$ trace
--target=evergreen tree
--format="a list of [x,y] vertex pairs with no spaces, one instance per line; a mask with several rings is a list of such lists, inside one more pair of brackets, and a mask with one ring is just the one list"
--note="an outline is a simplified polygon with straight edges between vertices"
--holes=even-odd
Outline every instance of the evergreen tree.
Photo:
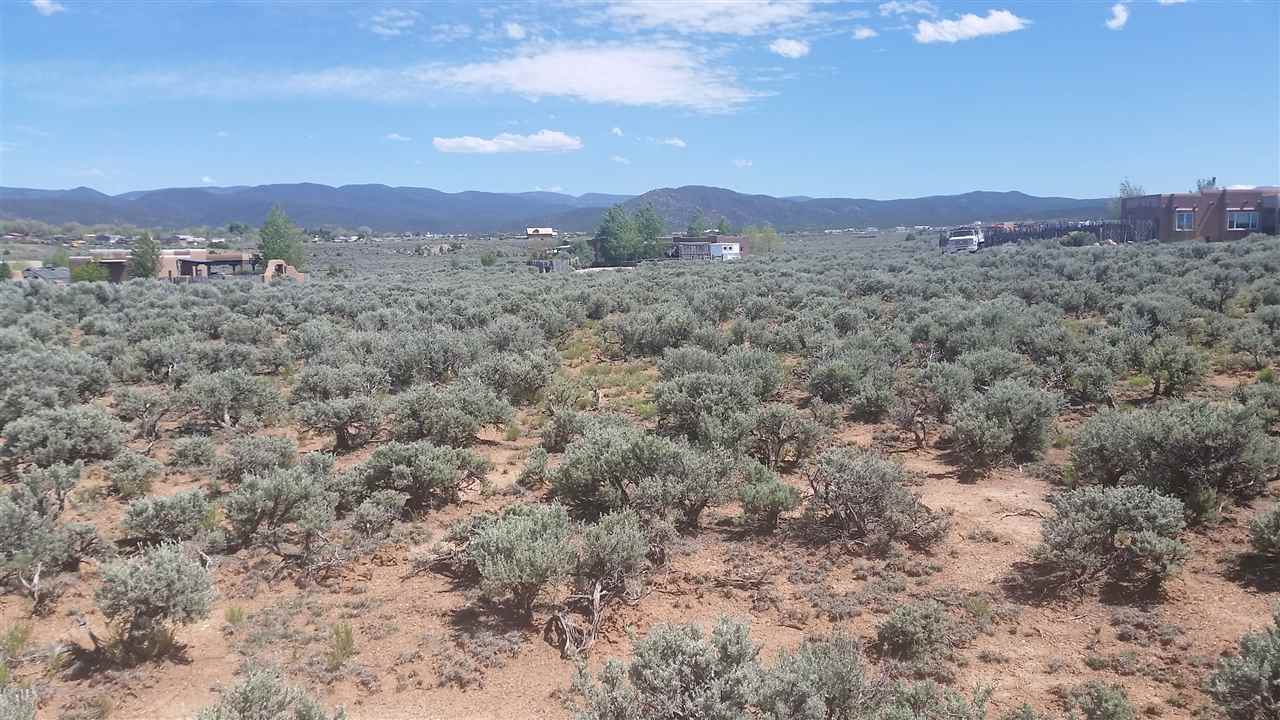
[[302,269],[305,263],[305,253],[302,242],[300,230],[293,224],[280,206],[276,205],[271,210],[260,232],[261,239],[260,248],[264,260],[281,259],[295,268]]
[[687,230],[688,236],[700,236],[704,234],[708,228],[706,219],[701,209],[698,209],[689,223]]
[[643,257],[655,257],[661,254],[660,242],[659,238],[665,233],[665,223],[651,205],[640,209],[635,216],[635,222],[643,247]]
[[143,232],[139,238],[133,245],[129,263],[129,277],[139,277],[152,278],[156,276],[158,272],[161,252],[160,245],[149,232]]
[[624,263],[635,259],[640,250],[641,240],[634,220],[620,204],[608,210],[593,240],[597,262],[609,265]]

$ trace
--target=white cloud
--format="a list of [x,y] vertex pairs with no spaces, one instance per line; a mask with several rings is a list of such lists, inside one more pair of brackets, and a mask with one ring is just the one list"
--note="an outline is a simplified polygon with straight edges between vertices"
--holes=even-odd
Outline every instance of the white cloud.
[[65,6],[55,0],[31,0],[31,5],[40,15],[49,16],[62,12],[66,10]]
[[5,141],[0,141],[0,153],[6,152],[10,152],[18,148],[20,146],[16,143]]
[[504,31],[507,37],[514,40],[523,40],[527,35],[527,31],[525,27],[519,23],[515,22],[507,22],[504,26]]
[[1129,8],[1123,3],[1117,3],[1111,7],[1111,16],[1105,23],[1106,27],[1111,30],[1120,30],[1125,27],[1129,18]]
[[919,43],[931,43],[940,42],[953,43],[983,36],[1003,34],[1025,29],[1032,22],[1005,10],[989,10],[985,17],[966,13],[956,20],[920,21],[914,34],[915,41]]
[[631,160],[625,157],[617,155],[610,156],[610,160],[616,163],[626,165],[631,165]]
[[1165,6],[1170,6],[1174,5],[1185,4],[1189,0],[1157,0],[1158,4]]
[[510,92],[531,97],[568,97],[592,103],[607,103],[637,106],[673,106],[708,112],[728,112],[760,94],[740,87],[730,72],[710,67],[704,59],[683,47],[650,44],[631,45],[561,45],[526,49],[510,59],[462,65],[450,68],[430,68],[419,76],[426,80],[464,89]]
[[740,169],[744,169],[752,167],[753,163],[751,160],[745,159],[736,159],[733,161],[733,165]]
[[406,136],[404,136],[398,133],[392,132],[384,136],[384,139],[391,141],[400,142],[410,142],[413,138]]
[[810,47],[808,43],[802,40],[780,38],[769,43],[769,49],[776,54],[791,59],[797,59],[810,53]]
[[658,144],[667,145],[683,149],[687,147],[687,143],[682,139],[678,137],[670,137],[657,140]]
[[619,127],[613,127],[610,131],[611,134],[618,137],[623,137],[625,132]]
[[487,154],[513,152],[540,152],[580,150],[584,145],[579,138],[570,136],[562,132],[544,129],[536,133],[525,135],[502,133],[490,139],[471,136],[449,138],[433,137],[433,145],[439,152],[454,153]]
[[215,179],[207,175],[201,177],[201,183],[206,184],[212,184],[217,183]]
[[106,176],[106,172],[99,168],[93,167],[85,168],[73,171],[72,174],[77,176],[101,178]]
[[[1251,185],[1246,185],[1236,184],[1234,185],[1230,185],[1225,189],[1232,190],[1250,190],[1255,188],[1257,186]],[[1160,4],[1175,4],[1172,2],[1163,2]]]
[[794,26],[812,20],[813,4],[805,0],[615,0],[605,11],[607,18],[623,28],[647,30],[664,29],[683,34],[710,33],[747,36],[761,34],[777,28]]
[[549,187],[535,186],[534,191],[541,192],[553,192],[558,193],[563,191],[563,187],[558,185],[554,185]]
[[371,17],[368,24],[368,29],[373,33],[388,37],[399,36],[411,30],[415,25],[420,15],[416,10],[406,9],[389,8],[380,11]]
[[890,16],[914,14],[933,16],[937,14],[937,7],[926,0],[890,0],[879,5],[879,12],[881,16]]
[[879,33],[873,28],[865,26],[859,26],[854,29],[853,36],[854,40],[864,40],[876,37]]
[[437,42],[445,43],[452,42],[468,38],[473,34],[473,30],[469,25],[459,23],[457,24],[439,24],[432,26],[432,39]]

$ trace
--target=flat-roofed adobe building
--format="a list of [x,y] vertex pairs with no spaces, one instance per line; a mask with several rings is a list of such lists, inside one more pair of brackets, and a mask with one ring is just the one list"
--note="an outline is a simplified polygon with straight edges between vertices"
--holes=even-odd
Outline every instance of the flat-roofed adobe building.
[[1277,234],[1277,214],[1280,209],[1280,187],[1212,189],[1191,193],[1177,193],[1121,198],[1121,219],[1127,221],[1152,221],[1155,226],[1153,236],[1161,242],[1196,239],[1203,239],[1210,242],[1238,239],[1253,233]]

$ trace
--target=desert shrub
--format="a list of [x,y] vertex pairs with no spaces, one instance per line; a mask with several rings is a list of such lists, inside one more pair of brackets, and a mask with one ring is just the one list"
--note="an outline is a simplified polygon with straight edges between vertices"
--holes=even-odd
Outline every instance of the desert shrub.
[[822,433],[821,425],[790,405],[779,403],[771,403],[759,409],[753,416],[747,453],[768,467],[775,469],[781,466],[798,463],[811,455]]
[[434,444],[455,447],[468,447],[474,444],[478,432],[483,426],[497,425],[509,422],[513,413],[511,406],[491,389],[476,382],[461,382],[440,388],[429,386],[415,386],[393,400],[390,411],[390,429],[397,439],[403,441],[428,440]]
[[212,438],[205,436],[195,436],[184,438],[180,438],[174,441],[168,462],[170,466],[183,469],[207,467],[213,465],[216,459],[216,445]]
[[554,363],[546,354],[539,352],[499,352],[486,355],[466,368],[460,377],[465,381],[478,383],[490,388],[503,400],[512,404],[523,404],[532,402],[549,381],[555,369]]
[[718,375],[724,377],[733,376],[745,382],[755,397],[764,400],[776,394],[784,378],[784,372],[777,355],[765,350],[737,347],[731,349],[726,353],[714,353],[700,347],[684,346],[666,349],[658,363],[658,370],[664,380],[673,380],[684,375],[700,373]]
[[795,651],[783,651],[773,667],[762,673],[754,701],[764,717],[774,720],[861,720],[877,713],[885,693],[875,687],[876,682],[867,676],[862,659],[861,647],[857,640],[845,634],[838,634],[826,639],[806,639]]
[[1057,495],[1049,500],[1056,513],[1042,522],[1042,543],[1032,550],[1032,558],[1053,581],[1060,584],[1072,583],[1081,588],[1102,576],[1115,583],[1139,585],[1157,585],[1173,573],[1187,557],[1187,548],[1177,539],[1185,524],[1183,506],[1180,501],[1143,487],[1086,487]]
[[284,411],[284,401],[271,379],[255,376],[239,368],[203,374],[196,374],[182,390],[181,401],[193,411],[198,420],[207,425],[229,428],[241,425],[252,428],[269,422]]
[[704,718],[708,720],[729,720],[746,716],[758,670],[756,661],[757,649],[749,639],[747,626],[722,618],[708,636],[697,626],[659,625],[635,643],[630,664],[625,666],[617,660],[609,660],[594,681],[583,668],[575,680],[574,689],[580,696],[578,717],[584,720],[677,720],[683,718]]
[[1071,367],[1067,381],[1068,392],[1073,399],[1079,402],[1101,402],[1110,397],[1112,385],[1115,381],[1114,373],[1104,365],[1093,362]]
[[569,443],[583,434],[588,423],[589,416],[571,407],[563,406],[554,406],[549,410],[550,418],[540,434],[541,445],[548,452],[563,452]]
[[957,640],[954,624],[943,606],[935,601],[921,601],[898,606],[876,629],[876,639],[873,649],[882,657],[906,663],[921,675],[935,674],[937,663],[951,658]]
[[798,508],[800,501],[800,495],[798,490],[779,479],[775,473],[762,466],[753,464],[747,468],[745,480],[739,491],[739,496],[745,517],[754,524],[763,529],[770,530],[776,528],[780,514]]
[[611,422],[589,426],[585,435],[568,445],[562,464],[550,475],[553,491],[577,516],[591,520],[609,511],[629,506],[650,517],[663,515],[679,509],[686,524],[696,524],[698,514],[708,505],[722,499],[728,490],[729,471],[718,458],[708,457],[672,440],[647,433],[636,427]]
[[341,708],[330,714],[326,713],[322,705],[306,691],[287,685],[278,672],[271,669],[251,668],[241,681],[224,691],[215,704],[201,710],[195,720],[345,720],[345,713]]
[[1060,403],[1060,397],[1053,393],[1035,388],[1019,380],[1004,380],[996,383],[986,392],[976,396],[959,407],[952,417],[952,435],[956,449],[967,466],[976,469],[986,468],[1005,458],[1028,460],[1038,457],[1048,443],[1048,433]]
[[942,421],[974,395],[974,388],[977,381],[973,370],[960,363],[932,362],[914,373],[912,384],[917,390],[919,410],[928,414],[938,421]]
[[438,447],[426,442],[407,443],[391,442],[376,449],[370,457],[356,469],[354,474],[359,493],[367,494],[382,490],[391,490],[406,494],[406,509],[417,511],[434,508],[457,502],[463,490],[482,480],[490,465],[481,457],[466,450]]
[[516,479],[516,484],[520,487],[531,490],[538,489],[546,485],[548,478],[548,470],[547,466],[548,458],[547,451],[540,446],[531,450],[525,465]]
[[971,372],[973,376],[974,387],[986,390],[992,389],[999,382],[1010,379],[1026,379],[1030,372],[1025,359],[1021,354],[1002,348],[991,348],[983,350],[976,350],[964,353],[957,359],[957,363]]
[[355,397],[373,397],[389,388],[385,371],[377,367],[358,365],[344,365],[337,367],[322,365],[308,365],[297,374],[292,390],[291,398],[294,403],[318,402]]
[[944,537],[950,525],[950,516],[932,511],[904,486],[909,476],[903,467],[874,452],[839,448],[828,451],[820,456],[809,477],[812,492],[808,512],[820,523],[840,536],[865,542],[871,547],[883,547],[894,540],[918,547],[928,547]]
[[1172,337],[1162,337],[1153,342],[1142,356],[1142,371],[1153,380],[1153,396],[1182,396],[1186,390],[1198,383],[1207,372],[1207,361],[1203,353],[1178,338]]
[[1269,358],[1276,350],[1276,344],[1266,328],[1259,322],[1246,322],[1240,324],[1231,334],[1229,340],[1232,351],[1247,354],[1252,369],[1259,370],[1266,366]]
[[209,521],[211,507],[201,490],[191,490],[166,497],[145,497],[134,501],[127,507],[122,523],[126,536],[136,541],[156,543],[167,540],[176,541],[191,539],[203,530]]
[[656,355],[671,347],[677,347],[685,343],[702,323],[688,308],[681,306],[669,306],[647,311],[633,312],[607,322],[605,331],[616,338],[627,355]]
[[1280,474],[1280,453],[1258,414],[1246,406],[1200,402],[1183,402],[1152,410],[1115,411],[1106,409],[1084,422],[1072,446],[1072,463],[1081,481],[1107,485],[1130,484],[1142,485],[1183,500],[1193,520],[1211,518],[1223,498],[1246,500],[1261,495],[1267,482]]
[[31,581],[39,568],[47,576],[60,569],[74,569],[83,558],[103,556],[107,547],[91,524],[63,524],[59,519],[64,504],[62,500],[79,478],[79,465],[73,466],[54,466],[48,470],[31,472],[24,475],[19,484],[6,493],[0,494],[0,584],[8,584],[20,579]]
[[1062,702],[1074,717],[1079,717],[1083,720],[1136,720],[1137,715],[1122,687],[1106,685],[1098,681],[1091,681],[1068,690]]
[[72,407],[43,409],[9,422],[0,433],[7,439],[0,453],[20,463],[31,463],[42,467],[60,463],[69,463],[78,460],[101,460],[113,458],[122,448],[127,433],[124,425],[96,406],[86,405]]
[[634,590],[630,587],[648,565],[650,542],[639,516],[632,510],[624,509],[603,515],[596,523],[588,525],[582,530],[580,547],[573,570],[574,579],[579,588],[589,591],[595,583],[600,583],[604,588]]
[[113,398],[117,416],[123,420],[136,423],[135,437],[150,439],[159,437],[159,423],[172,409],[172,403],[168,394],[162,391],[125,387],[115,392]]
[[5,357],[5,383],[0,388],[0,427],[27,415],[52,407],[73,405],[88,401],[106,392],[111,382],[111,376],[106,363],[86,353],[49,346],[36,345],[19,348],[0,348]]
[[189,624],[208,616],[213,598],[212,580],[207,570],[175,544],[161,544],[150,549],[137,557],[108,564],[102,570],[102,581],[95,593],[96,604],[103,614],[117,629],[123,646],[130,651],[162,651],[176,627]]
[[380,490],[372,493],[356,507],[352,515],[352,525],[358,532],[367,537],[381,536],[387,534],[395,521],[403,515],[407,495],[393,490]]
[[237,438],[229,444],[226,455],[218,464],[217,474],[219,478],[226,482],[237,483],[244,477],[251,474],[261,474],[273,469],[292,467],[297,461],[297,452],[295,443],[290,438],[252,435]]
[[1238,385],[1232,393],[1233,400],[1238,403],[1254,410],[1259,416],[1264,427],[1274,427],[1280,420],[1280,382],[1275,382],[1273,375],[1271,381],[1264,380],[1264,371],[1259,373],[1259,381],[1245,385]]
[[263,474],[246,476],[235,490],[226,497],[223,508],[234,538],[244,546],[262,544],[283,557],[295,553],[285,543],[298,547],[296,554],[309,558],[321,540],[321,534],[334,522],[338,498],[321,479],[308,474],[300,467],[273,469]]
[[1270,511],[1262,514],[1255,518],[1250,524],[1250,542],[1255,552],[1274,559],[1280,560],[1280,505]]
[[334,449],[338,452],[345,452],[364,446],[378,430],[381,414],[381,408],[377,401],[368,397],[352,397],[304,402],[299,406],[297,417],[303,428],[318,432],[333,433],[335,437]]
[[0,685],[0,717],[9,720],[36,720],[36,715],[38,695],[35,689],[20,687],[15,684]]
[[131,451],[125,451],[116,456],[107,466],[107,473],[112,491],[125,500],[139,497],[149,492],[153,481],[163,473],[162,464],[144,455]]
[[808,387],[811,394],[825,402],[845,404],[855,416],[873,420],[881,416],[893,403],[894,372],[877,357],[859,357],[858,359],[840,358],[816,366],[810,371]]
[[567,512],[560,505],[517,505],[508,507],[494,520],[477,526],[467,545],[466,553],[479,573],[481,591],[493,600],[509,598],[514,608],[526,618],[531,618],[535,601],[546,585],[567,575],[572,567],[573,551],[569,541],[572,529]]
[[700,372],[682,375],[672,380],[661,382],[654,389],[654,401],[659,417],[659,427],[663,432],[700,442],[713,443],[736,442],[742,435],[739,430],[750,423],[750,415],[758,403],[747,380],[736,376]]
[[1206,683],[1207,692],[1214,698],[1222,712],[1231,720],[1280,720],[1280,606],[1273,613],[1272,625],[1256,633],[1247,633],[1241,638],[1237,655],[1222,658]]

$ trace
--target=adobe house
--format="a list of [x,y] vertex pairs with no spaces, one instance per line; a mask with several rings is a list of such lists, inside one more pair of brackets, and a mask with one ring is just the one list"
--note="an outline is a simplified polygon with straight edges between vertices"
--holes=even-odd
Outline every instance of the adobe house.
[[1240,239],[1251,233],[1277,234],[1278,221],[1277,214],[1280,209],[1280,187],[1257,187],[1245,189],[1210,189],[1196,193],[1178,193],[1140,196],[1121,199],[1121,220],[1126,221],[1152,221],[1155,227],[1154,238],[1162,242],[1196,239],[1203,239],[1210,242]]

